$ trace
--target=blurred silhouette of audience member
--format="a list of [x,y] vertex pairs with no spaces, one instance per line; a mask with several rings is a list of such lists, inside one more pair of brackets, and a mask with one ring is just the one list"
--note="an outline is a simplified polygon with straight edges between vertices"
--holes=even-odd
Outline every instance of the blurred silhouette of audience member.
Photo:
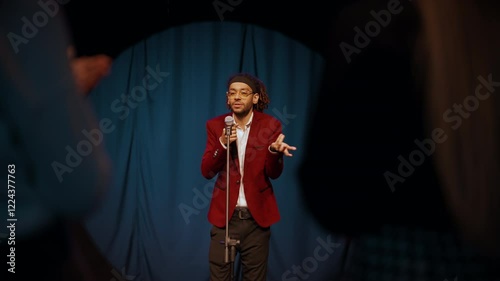
[[[494,90],[500,85],[499,56],[495,53],[499,46],[495,33],[499,26],[499,4],[493,1],[442,1],[420,0],[416,2],[400,2],[402,13],[392,16],[390,23],[348,62],[339,48],[339,42],[352,42],[352,26],[366,24],[365,17],[357,23],[355,13],[368,14],[374,2],[358,1],[340,13],[332,43],[334,50],[330,57],[323,90],[313,111],[307,148],[299,173],[303,194],[309,209],[322,225],[334,233],[347,234],[351,241],[343,275],[336,280],[354,281],[425,280],[498,280],[500,223],[499,150],[498,100]],[[331,129],[333,137],[328,141],[328,147],[318,152],[318,148],[325,147],[325,140],[316,134],[325,128]],[[310,178],[329,175],[322,181],[310,186]]]
[[426,69],[426,97],[427,118],[433,128],[444,128],[447,138],[444,143],[438,145],[434,157],[446,200],[463,238],[489,256],[498,256],[500,252],[500,130],[499,122],[500,102],[497,92],[500,88],[500,39],[496,34],[500,27],[500,5],[499,1],[483,0],[454,1],[450,0],[441,1],[419,0],[418,4],[423,26],[422,39],[425,45]]
[[[101,128],[106,125],[96,119],[91,105],[85,97],[109,71],[111,64],[110,58],[104,55],[75,58],[64,12],[58,2],[20,0],[16,1],[0,1],[0,86],[0,156],[5,177],[11,180],[0,191],[1,197],[2,221],[10,227],[3,227],[1,232],[9,231],[5,239],[1,236],[2,276],[9,277],[1,280],[26,280],[30,277],[46,280],[100,280],[95,278],[96,268],[84,269],[91,258],[107,269],[106,281],[110,280],[111,267],[95,248],[93,253],[88,246],[94,247],[89,237],[85,236],[83,220],[98,207],[111,181],[111,162],[105,150]],[[89,243],[83,247],[79,242]]]

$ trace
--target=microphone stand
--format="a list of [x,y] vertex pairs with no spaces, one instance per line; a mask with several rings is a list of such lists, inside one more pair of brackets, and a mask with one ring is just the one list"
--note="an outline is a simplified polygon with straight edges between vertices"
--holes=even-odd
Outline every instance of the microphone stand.
[[230,191],[229,184],[229,180],[230,172],[229,174],[230,166],[229,167],[230,159],[230,144],[231,126],[227,126],[226,129],[227,142],[226,147],[227,147],[226,168],[226,210],[225,217],[226,221],[225,228],[225,263],[230,263],[230,268],[231,280],[235,280],[234,277],[234,264],[236,253],[236,246],[239,245],[240,241],[235,239],[231,239],[229,235],[229,189]]

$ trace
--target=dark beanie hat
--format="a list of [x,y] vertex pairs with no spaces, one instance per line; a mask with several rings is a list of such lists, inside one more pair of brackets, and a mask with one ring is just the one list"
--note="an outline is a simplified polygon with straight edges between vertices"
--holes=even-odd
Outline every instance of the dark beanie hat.
[[246,84],[251,88],[253,92],[257,92],[257,88],[256,85],[252,79],[246,76],[242,75],[234,75],[228,82],[228,88],[232,83],[237,82],[241,82]]

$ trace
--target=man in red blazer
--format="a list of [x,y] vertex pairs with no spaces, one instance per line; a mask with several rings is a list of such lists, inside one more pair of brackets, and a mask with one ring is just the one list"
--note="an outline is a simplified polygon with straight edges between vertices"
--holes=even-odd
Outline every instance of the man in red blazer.
[[[283,142],[282,125],[276,118],[263,112],[267,108],[269,101],[265,85],[255,76],[245,73],[237,73],[228,78],[227,104],[230,113],[220,115],[207,121],[206,125],[207,135],[206,147],[202,159],[201,167],[202,175],[209,180],[217,175],[207,219],[212,224],[210,249],[209,250],[210,280],[231,280],[233,271],[232,266],[234,255],[226,256],[226,243],[230,254],[231,245],[235,245],[235,252],[239,252],[242,265],[243,279],[254,281],[266,280],[269,248],[270,226],[280,219],[278,208],[271,180],[279,177],[284,169],[283,156],[293,156],[289,151],[297,149]],[[229,182],[228,227],[228,235],[230,240],[226,240],[226,187]],[[229,163],[229,180],[227,181],[227,163]],[[226,127],[232,131],[226,134]],[[227,148],[229,142],[229,161]],[[226,120],[231,122],[227,126]]]

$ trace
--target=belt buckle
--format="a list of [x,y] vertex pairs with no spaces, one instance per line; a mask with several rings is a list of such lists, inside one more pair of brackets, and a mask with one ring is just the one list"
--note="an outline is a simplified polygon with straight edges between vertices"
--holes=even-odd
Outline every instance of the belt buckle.
[[243,215],[242,217],[243,211],[245,209],[239,208],[238,211],[238,215],[239,219],[243,220],[248,219],[248,216],[243,217]]

